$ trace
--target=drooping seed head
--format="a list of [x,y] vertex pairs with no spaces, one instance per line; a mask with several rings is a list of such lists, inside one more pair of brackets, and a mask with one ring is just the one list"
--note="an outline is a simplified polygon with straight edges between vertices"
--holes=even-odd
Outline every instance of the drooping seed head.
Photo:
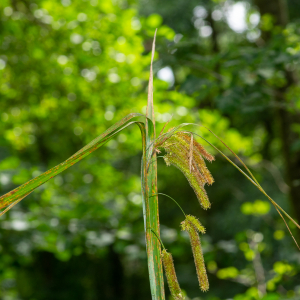
[[174,153],[170,153],[166,155],[167,159],[167,162],[173,165],[179,169],[185,176],[189,182],[192,188],[193,188],[196,195],[202,208],[206,210],[206,209],[210,208],[211,204],[210,203],[204,187],[202,176],[199,171],[192,171],[192,173],[189,172],[189,162],[183,158],[179,156]]
[[184,300],[185,298],[183,295],[178,282],[177,278],[173,261],[172,255],[169,253],[164,249],[161,254],[161,256],[166,275],[168,284],[172,297],[176,300]]
[[214,180],[211,174],[207,168],[204,160],[203,157],[211,162],[215,158],[205,150],[205,148],[196,141],[189,135],[185,133],[181,132],[177,132],[174,136],[178,141],[180,143],[186,148],[191,150],[191,142],[193,142],[193,157],[195,160],[200,171],[203,175],[207,183],[211,185],[214,181]]
[[165,149],[167,153],[164,157],[165,161],[168,166],[172,164],[173,165],[182,171],[185,176],[194,190],[201,206],[205,209],[210,208],[211,204],[210,203],[204,187],[205,184],[212,184],[214,180],[206,166],[204,158],[210,161],[214,160],[214,157],[207,152],[202,145],[198,143],[188,134],[179,131],[164,137],[163,139],[158,141],[157,144]]
[[209,287],[209,284],[206,271],[204,259],[200,240],[197,230],[192,222],[187,217],[182,223],[181,221],[181,226],[182,230],[184,230],[188,232],[190,239],[196,269],[199,285],[201,290],[204,291],[208,291]]
[[170,166],[171,164],[167,155],[166,155],[164,156],[163,157],[165,162],[167,166]]
[[187,215],[186,218],[187,221],[199,232],[203,234],[205,234],[205,230],[206,231],[204,227],[196,217],[192,215]]
[[[215,160],[214,156],[207,152],[207,151],[201,144],[194,140],[194,146],[204,158],[211,162]],[[188,142],[189,142],[191,138],[187,133],[181,132],[180,131],[176,133],[187,141]]]

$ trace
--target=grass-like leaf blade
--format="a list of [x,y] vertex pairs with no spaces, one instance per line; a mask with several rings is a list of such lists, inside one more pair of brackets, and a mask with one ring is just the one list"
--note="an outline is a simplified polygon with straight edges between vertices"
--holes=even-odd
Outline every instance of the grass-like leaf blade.
[[72,166],[99,148],[108,141],[115,135],[125,128],[134,123],[136,123],[131,120],[134,118],[141,117],[145,117],[144,115],[137,113],[133,113],[128,115],[118,122],[112,126],[103,133],[88,144],[65,161],[56,166],[51,169],[27,182],[13,190],[4,195],[0,197],[0,209],[7,208],[0,212],[0,216],[1,216],[16,204],[28,195],[37,188],[60,173]]
[[[148,88],[148,99],[146,115],[145,134],[143,149],[142,176],[143,211],[144,215],[144,222],[146,238],[148,265],[149,275],[152,300],[165,300],[163,271],[162,266],[160,245],[158,240],[153,231],[160,236],[159,216],[157,190],[157,160],[155,150],[155,125],[153,99],[153,61],[155,50],[155,41],[156,31],[155,33],[152,48],[149,83]],[[155,194],[157,196],[150,197]]]

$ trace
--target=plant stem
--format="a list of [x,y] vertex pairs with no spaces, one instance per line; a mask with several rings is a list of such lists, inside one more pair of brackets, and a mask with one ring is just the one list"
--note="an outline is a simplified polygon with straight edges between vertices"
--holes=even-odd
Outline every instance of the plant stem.
[[164,250],[166,250],[164,245],[161,239],[158,235],[154,230],[151,229],[153,228],[147,228],[149,229],[154,233],[152,234],[156,234],[155,235],[159,241]]
[[169,198],[175,202],[182,212],[185,217],[186,217],[186,215],[183,210],[182,208],[177,201],[170,196],[166,194],[162,193],[159,193],[155,195],[150,196],[152,197],[158,195],[163,195]]
[[152,52],[152,56],[150,70],[150,74],[148,92],[148,100],[146,116],[145,133],[143,139],[143,150],[142,173],[143,210],[147,252],[149,276],[152,300],[165,300],[163,272],[161,258],[161,248],[158,239],[146,228],[150,228],[159,235],[160,231],[158,205],[158,196],[151,197],[152,194],[157,194],[157,161],[156,154],[154,150],[155,138],[155,126],[153,100],[153,74],[152,67],[155,45],[155,39],[154,37]]

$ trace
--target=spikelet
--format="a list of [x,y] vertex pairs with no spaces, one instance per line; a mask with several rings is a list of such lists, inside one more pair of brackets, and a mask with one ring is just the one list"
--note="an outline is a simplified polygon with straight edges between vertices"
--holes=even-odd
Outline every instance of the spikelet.
[[[194,140],[193,141],[193,155],[195,160],[196,160],[198,168],[205,178],[207,183],[211,185],[214,181],[212,176],[208,169],[207,168],[205,162],[203,158],[204,158],[211,162],[214,160],[214,156],[213,156],[206,151],[204,147]],[[191,136],[185,133],[181,132],[177,132],[175,136],[182,145],[186,147],[190,147],[190,144],[192,140]]]
[[[210,162],[214,161],[215,160],[214,156],[207,152],[205,148],[200,144],[198,142],[194,141],[194,146],[204,158]],[[190,141],[191,137],[187,133],[181,132],[180,131],[176,133],[188,142]]]
[[189,168],[188,161],[185,160],[181,157],[173,153],[170,153],[165,156],[164,157],[167,165],[171,164],[178,168],[185,176],[189,182],[195,193],[199,201],[199,202],[203,209],[207,209],[210,208],[211,204],[210,203],[204,187],[202,176],[200,172],[193,171],[192,173],[189,172]]
[[181,164],[188,168],[187,171],[191,174],[193,173],[199,183],[200,184],[204,186],[206,182],[206,180],[204,176],[198,168],[196,160],[194,160],[190,161],[189,156],[189,150],[179,143],[176,143],[172,145],[171,151],[168,151],[168,155],[169,157],[173,156],[175,160],[179,160]]
[[192,170],[193,152],[193,135],[191,135],[190,147],[189,156],[189,160],[190,174]]
[[204,291],[208,291],[209,287],[209,284],[206,271],[201,245],[200,238],[197,231],[198,231],[202,232],[206,230],[204,228],[201,224],[195,217],[191,216],[187,216],[185,220],[181,222],[181,226],[182,230],[187,231],[189,235],[193,253],[199,285],[201,290]]
[[214,181],[209,171],[206,167],[203,157],[211,161],[215,158],[207,152],[204,148],[187,134],[182,132],[176,132],[176,133],[159,143],[158,144],[165,149],[167,153],[164,157],[165,161],[168,166],[171,164],[180,169],[187,179],[194,190],[197,197],[201,206],[205,209],[210,208],[211,204],[210,203],[204,187],[205,184],[212,184]]
[[203,234],[205,234],[206,231],[204,227],[196,217],[192,215],[188,215],[187,214],[186,219],[190,224],[190,225],[194,226],[195,229],[199,232]]
[[161,256],[166,275],[169,287],[172,297],[176,300],[184,300],[185,298],[183,295],[178,282],[173,261],[172,255],[169,253],[164,249],[161,254]]

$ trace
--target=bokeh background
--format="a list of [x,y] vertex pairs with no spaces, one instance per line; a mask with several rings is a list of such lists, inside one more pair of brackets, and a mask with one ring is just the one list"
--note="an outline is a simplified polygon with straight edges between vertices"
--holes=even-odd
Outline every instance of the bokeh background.
[[[300,223],[300,90],[299,86],[300,30],[300,2],[295,0],[212,1],[204,0],[0,0],[0,191],[1,195],[63,161],[130,112],[145,112],[152,37],[156,27],[158,31],[154,68],[154,97],[158,132],[170,118],[169,128],[184,122],[202,123],[217,133],[250,167],[268,193]],[[130,127],[90,156],[39,188],[0,219],[0,300],[87,300],[106,299],[110,300],[150,299],[143,227],[140,178],[141,140],[138,127]],[[185,177],[175,168],[165,166],[162,158],[158,158],[158,190],[175,198],[186,212],[198,216],[208,231],[202,240],[210,285],[209,293],[200,293],[188,237],[180,231],[181,212],[169,198],[160,198],[161,239],[173,255],[180,284],[190,300],[254,300],[300,299],[300,255],[282,220],[264,196],[243,176],[211,148],[207,147],[217,158],[209,167],[216,182],[207,189],[212,205],[210,211],[202,211]],[[202,134],[232,157],[230,153],[204,130],[194,126],[194,131]],[[293,224],[288,222],[295,237],[299,240],[300,235]],[[171,299],[166,285],[166,298]]]

